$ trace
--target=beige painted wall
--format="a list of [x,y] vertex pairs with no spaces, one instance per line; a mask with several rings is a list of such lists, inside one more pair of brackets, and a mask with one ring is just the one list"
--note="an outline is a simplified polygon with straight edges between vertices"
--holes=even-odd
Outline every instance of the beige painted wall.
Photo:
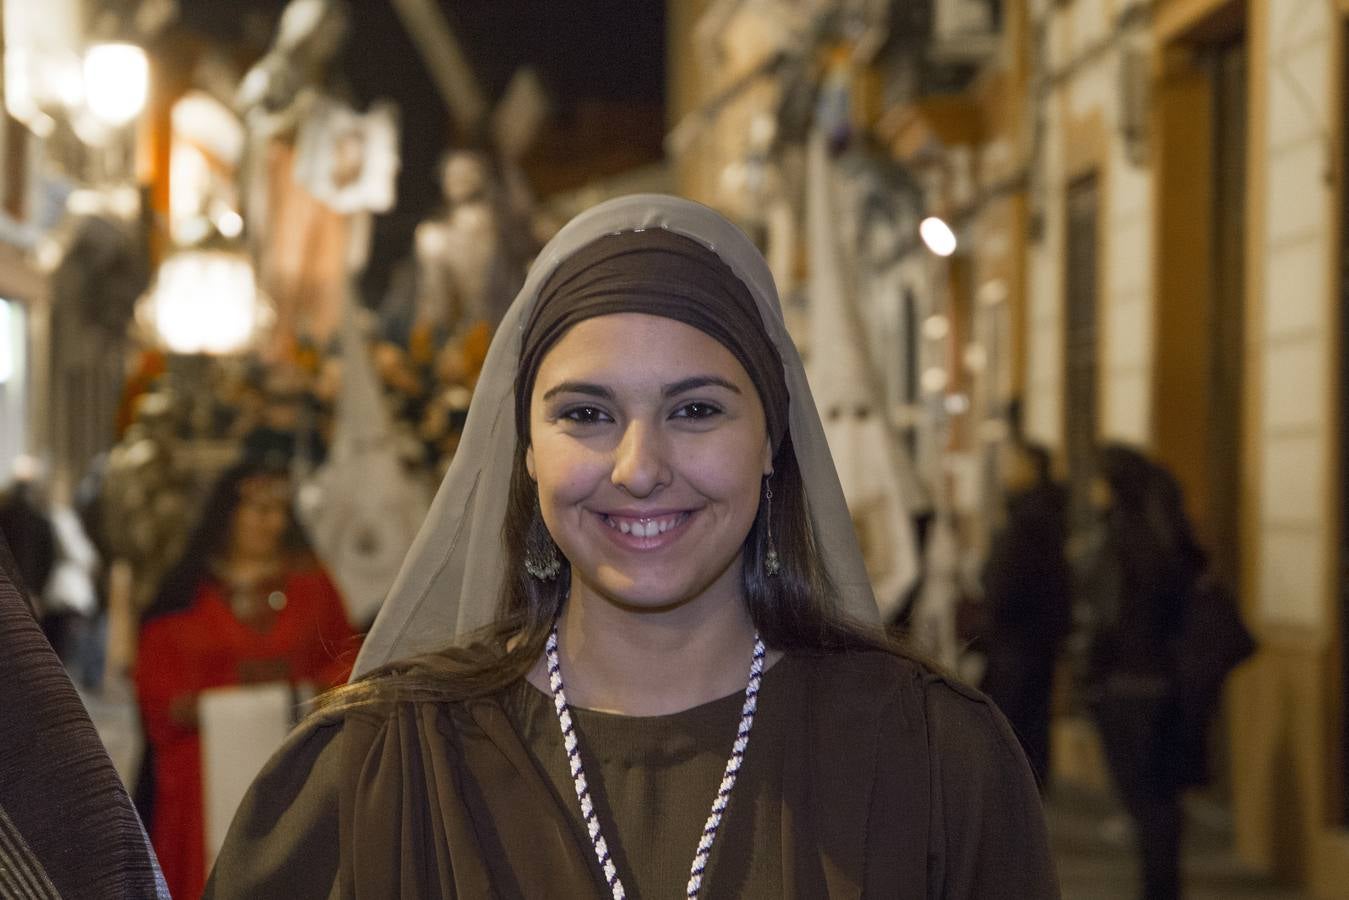
[[1055,447],[1062,443],[1064,255],[1065,186],[1073,179],[1094,169],[1100,177],[1102,203],[1098,263],[1100,274],[1098,309],[1099,385],[1098,409],[1100,437],[1144,445],[1150,443],[1152,347],[1152,193],[1150,172],[1128,160],[1119,129],[1119,47],[1094,52],[1112,27],[1105,0],[1077,0],[1073,4],[1051,7],[1049,67],[1054,73],[1073,69],[1073,75],[1060,79],[1045,108],[1046,138],[1043,153],[1044,195],[1042,240],[1029,248],[1026,394],[1028,428],[1035,437]]

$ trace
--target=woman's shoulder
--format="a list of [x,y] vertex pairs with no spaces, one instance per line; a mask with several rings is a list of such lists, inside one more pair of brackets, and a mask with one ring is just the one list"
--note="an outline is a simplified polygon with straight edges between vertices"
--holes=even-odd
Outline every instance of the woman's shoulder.
[[474,676],[473,666],[488,659],[488,650],[476,646],[467,648],[457,648],[432,655],[442,663],[449,659],[463,668],[457,671],[443,666],[433,666],[419,658],[385,671],[376,671],[352,683],[335,689],[320,699],[318,708],[307,717],[303,725],[315,732],[338,732],[372,736],[392,726],[418,728],[433,726],[442,732],[461,731],[490,709],[501,707],[508,688],[485,686],[482,680]]
[[984,755],[1019,754],[1019,745],[1006,720],[991,701],[980,692],[918,659],[897,653],[878,649],[845,653],[826,654],[796,657],[797,663],[813,672],[819,692],[827,703],[848,698],[863,698],[883,715],[907,716],[916,712],[924,721],[934,752]]
[[203,579],[195,587],[186,602],[177,606],[165,608],[150,608],[143,616],[140,627],[143,640],[159,634],[175,634],[186,628],[202,627],[201,623],[212,620],[220,605],[224,600],[219,587],[213,579]]
[[819,690],[842,695],[861,695],[876,699],[877,694],[891,695],[922,693],[922,681],[933,671],[920,660],[895,652],[878,649],[846,652],[791,654],[795,665],[810,672]]
[[990,699],[978,690],[951,677],[930,671],[922,680],[928,730],[934,751],[943,754],[948,760],[954,758],[1024,764],[1024,759],[1019,742],[1004,716]]

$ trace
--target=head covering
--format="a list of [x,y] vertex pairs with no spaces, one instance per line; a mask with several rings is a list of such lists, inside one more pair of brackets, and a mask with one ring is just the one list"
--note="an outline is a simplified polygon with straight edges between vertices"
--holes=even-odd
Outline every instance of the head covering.
[[362,648],[353,677],[385,663],[443,647],[457,636],[489,624],[496,614],[505,569],[501,539],[517,436],[514,384],[522,350],[522,338],[545,286],[562,265],[606,236],[659,228],[692,240],[715,253],[743,283],[754,300],[763,327],[780,358],[789,398],[788,424],[799,465],[818,553],[838,589],[837,608],[854,619],[875,623],[879,617],[852,523],[799,355],[788,334],[773,281],[763,257],[749,239],[723,216],[697,203],[664,195],[632,195],[603,203],[576,217],[551,240],[536,260],[523,287],[499,326],[480,375],[459,447],[420,532]]
[[588,318],[615,313],[646,313],[679,321],[707,333],[730,350],[745,369],[760,396],[775,450],[786,431],[789,398],[780,357],[772,343],[761,339],[764,332],[758,306],[748,288],[716,254],[695,241],[663,229],[646,229],[601,237],[561,263],[542,288],[522,337],[521,377],[516,390],[516,433],[528,434],[529,411],[527,401],[544,355],[574,325]]

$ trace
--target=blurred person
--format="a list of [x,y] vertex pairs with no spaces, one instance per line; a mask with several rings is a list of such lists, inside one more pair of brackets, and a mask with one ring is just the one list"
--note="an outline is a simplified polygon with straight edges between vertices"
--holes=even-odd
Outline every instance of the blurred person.
[[1181,691],[1178,676],[1189,609],[1208,561],[1184,512],[1180,489],[1173,476],[1135,449],[1114,443],[1099,450],[1091,500],[1100,518],[1083,583],[1090,623],[1085,671],[1086,694],[1101,735],[1108,766],[1125,806],[1134,822],[1141,860],[1145,898],[1155,900],[1179,897],[1181,890],[1180,864],[1183,815],[1179,797],[1188,779],[1178,766],[1182,720]]
[[989,626],[983,637],[987,663],[980,688],[998,705],[1018,735],[1043,792],[1047,785],[1050,759],[1051,693],[1058,654],[1071,625],[1071,577],[1066,555],[1066,491],[1053,480],[1051,453],[1042,445],[1016,440],[1004,445],[1003,485],[1006,495],[1006,517],[1002,528],[994,537],[981,576]]
[[0,493],[0,533],[7,541],[18,572],[28,593],[27,599],[38,614],[42,615],[40,599],[55,566],[57,557],[56,534],[47,511],[38,480],[42,464],[31,457],[20,457],[15,461],[12,480]]
[[170,897],[141,823],[73,684],[34,619],[10,551],[0,535],[0,696],[0,708],[9,713],[0,718],[0,896],[49,900],[64,898],[123,900]]
[[1041,806],[1028,765],[1006,722],[987,698],[938,674],[884,637],[863,559],[799,356],[788,337],[767,265],[747,237],[714,211],[677,198],[642,194],[604,203],[572,221],[544,251],[494,338],[454,463],[358,660],[358,680],[334,693],[263,769],[241,805],[215,865],[206,896],[249,900],[458,896],[898,896],[1045,898],[1058,896]]
[[154,843],[174,897],[199,897],[205,881],[203,790],[197,700],[202,690],[280,680],[325,690],[348,677],[356,640],[335,587],[304,546],[293,514],[290,477],[268,461],[245,460],[221,475],[206,502],[198,524],[182,556],[163,581],[156,600],[144,616],[134,677],[152,759],[149,770],[154,795],[146,813]]

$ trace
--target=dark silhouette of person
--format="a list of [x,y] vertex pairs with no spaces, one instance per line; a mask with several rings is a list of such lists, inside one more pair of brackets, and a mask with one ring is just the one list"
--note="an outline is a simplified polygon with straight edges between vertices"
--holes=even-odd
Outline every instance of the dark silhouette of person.
[[1056,661],[1071,624],[1071,576],[1066,557],[1066,491],[1053,480],[1050,453],[1041,446],[1017,440],[1006,447],[1003,477],[1006,499],[1006,522],[994,537],[981,575],[989,622],[984,637],[987,663],[981,688],[998,706],[1016,731],[1043,792],[1049,776],[1051,699]]
[[1146,899],[1161,900],[1180,896],[1180,856],[1183,818],[1179,797],[1189,778],[1178,764],[1183,721],[1178,673],[1189,610],[1208,563],[1184,512],[1181,491],[1174,477],[1135,449],[1110,444],[1099,451],[1091,498],[1100,518],[1093,552],[1089,554],[1083,585],[1090,624],[1085,663],[1085,694],[1101,734],[1107,763],[1119,793],[1135,823]]

